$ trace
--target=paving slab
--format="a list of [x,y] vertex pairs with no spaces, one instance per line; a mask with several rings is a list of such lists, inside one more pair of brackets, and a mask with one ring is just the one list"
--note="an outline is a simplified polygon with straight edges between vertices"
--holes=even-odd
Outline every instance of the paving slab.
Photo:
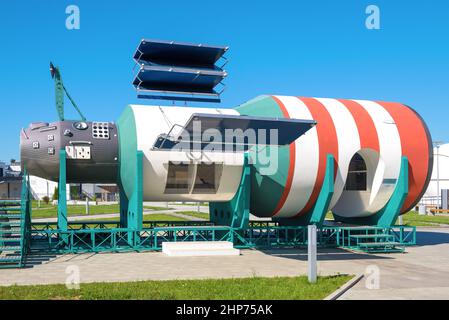
[[[241,256],[193,257],[169,257],[159,252],[99,253],[101,254],[32,255],[28,260],[27,269],[8,269],[0,270],[0,285],[52,284],[64,283],[74,269],[79,270],[81,283],[96,282],[111,282],[151,280],[229,278],[260,276],[268,277],[305,275],[307,271],[307,251],[298,249],[274,249],[270,250],[241,250]],[[318,258],[318,275],[354,274],[367,274],[363,279],[338,299],[449,299],[449,228],[419,228],[418,233],[419,246],[407,248],[407,253],[385,254],[374,254],[356,253],[339,249],[319,249]],[[372,270],[379,273],[378,289],[373,283]]]

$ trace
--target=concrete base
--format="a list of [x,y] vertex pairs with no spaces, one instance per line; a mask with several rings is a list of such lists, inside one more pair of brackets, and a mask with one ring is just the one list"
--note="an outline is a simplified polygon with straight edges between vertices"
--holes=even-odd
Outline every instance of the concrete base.
[[162,242],[162,252],[169,256],[233,256],[240,255],[240,250],[233,248],[233,243],[226,241],[198,241],[194,242]]

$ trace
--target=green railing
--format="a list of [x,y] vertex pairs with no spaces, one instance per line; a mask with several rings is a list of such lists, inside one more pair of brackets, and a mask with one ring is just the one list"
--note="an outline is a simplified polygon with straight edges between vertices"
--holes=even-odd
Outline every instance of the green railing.
[[[38,249],[46,251],[74,252],[133,251],[160,250],[163,242],[210,241],[232,241],[237,248],[303,247],[307,245],[307,226],[279,226],[274,223],[252,223],[247,229],[242,229],[220,226],[205,225],[202,221],[183,222],[153,221],[149,222],[150,227],[138,231],[128,228],[119,228],[114,221],[112,229],[111,222],[78,222],[69,224],[69,231],[58,230],[54,223],[33,223],[30,234],[33,238],[33,243],[38,244]],[[363,243],[356,240],[362,235],[388,234],[392,241],[402,246],[416,245],[416,231],[415,227],[397,226],[389,228],[371,227],[345,227],[335,226],[318,228],[318,245],[322,247],[338,247],[357,250],[363,249]]]

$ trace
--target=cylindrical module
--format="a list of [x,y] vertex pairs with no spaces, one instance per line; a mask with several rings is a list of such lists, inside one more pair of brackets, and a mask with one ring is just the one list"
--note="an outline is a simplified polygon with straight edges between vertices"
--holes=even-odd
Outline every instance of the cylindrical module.
[[236,110],[243,115],[308,119],[317,121],[317,125],[290,145],[278,148],[278,169],[273,175],[262,174],[260,169],[262,165],[257,162],[253,164],[251,191],[251,213],[261,217],[291,218],[303,215],[312,209],[317,199],[323,183],[326,167],[326,156],[331,153],[335,159],[334,193],[330,205],[330,210],[342,217],[365,217],[375,214],[385,206],[393,194],[399,175],[402,156],[407,156],[409,163],[409,191],[400,213],[405,213],[415,206],[425,191],[430,180],[433,163],[432,144],[429,132],[422,118],[410,108],[399,103],[336,99],[306,98],[287,96],[260,96],[240,106]]
[[232,199],[237,191],[241,179],[244,157],[242,153],[227,153],[211,151],[170,148],[171,138],[176,136],[194,113],[209,114],[225,114],[238,115],[237,111],[230,109],[197,108],[185,107],[168,107],[131,105],[126,108],[117,123],[119,131],[119,143],[120,179],[122,187],[127,196],[131,197],[135,190],[137,166],[136,154],[138,150],[143,152],[143,161],[142,165],[143,177],[143,201],[228,201]]

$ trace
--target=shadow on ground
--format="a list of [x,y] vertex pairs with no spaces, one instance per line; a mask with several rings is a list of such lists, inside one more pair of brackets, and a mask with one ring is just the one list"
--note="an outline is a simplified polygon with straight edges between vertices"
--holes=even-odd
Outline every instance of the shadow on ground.
[[449,243],[449,234],[448,232],[428,231],[424,231],[420,230],[418,231],[417,232],[417,245],[420,246],[437,245],[442,244]]
[[[375,254],[358,253],[342,249],[335,248],[328,248],[322,249],[318,248],[317,257],[318,261],[339,260],[361,260],[384,259],[393,259],[394,257],[379,256]],[[304,261],[308,261],[308,254],[306,249],[295,249],[286,249],[264,250],[258,250],[265,254],[273,256]]]

